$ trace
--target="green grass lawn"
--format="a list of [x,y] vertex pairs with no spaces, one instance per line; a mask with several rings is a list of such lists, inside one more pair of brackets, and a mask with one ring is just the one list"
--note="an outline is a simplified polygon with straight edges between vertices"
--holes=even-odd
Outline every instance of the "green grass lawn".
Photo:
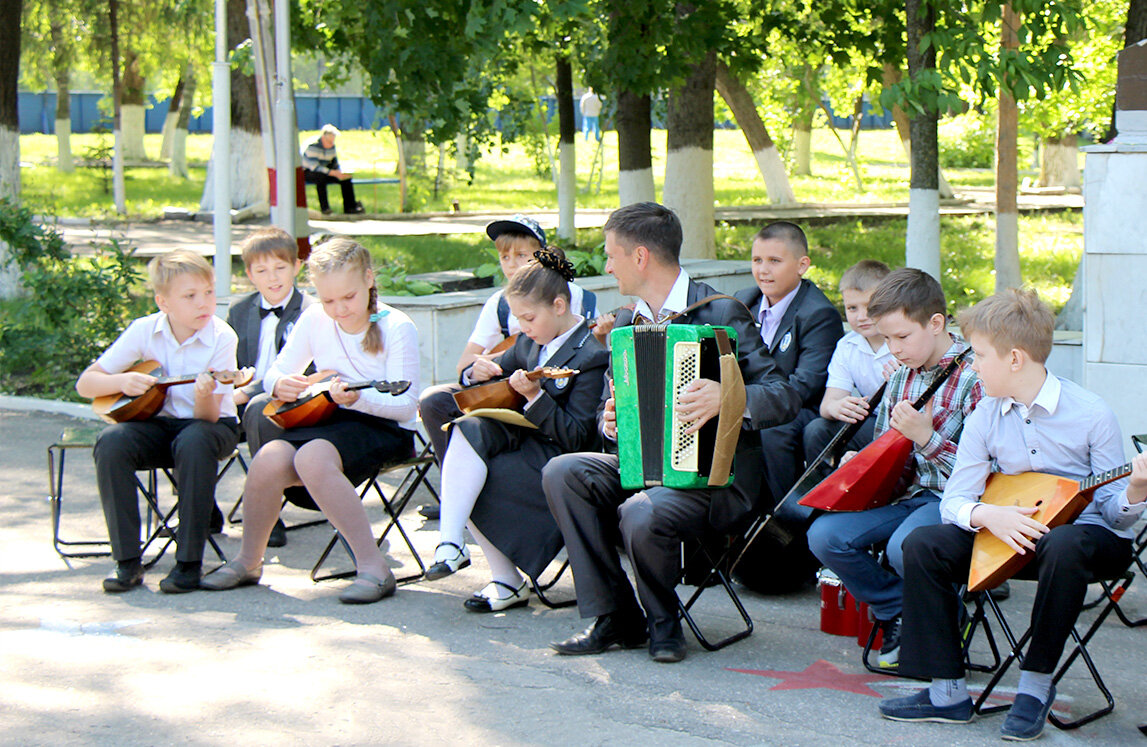
[[[548,176],[538,176],[522,144],[513,143],[478,160],[474,182],[468,184],[466,175],[450,170],[437,197],[432,192],[436,150],[426,154],[431,174],[411,186],[414,206],[419,211],[449,211],[455,199],[465,211],[508,210],[554,210],[557,192]],[[860,134],[859,157],[866,191],[858,193],[851,170],[832,133],[820,128],[813,133],[812,176],[794,177],[791,182],[798,200],[805,202],[902,202],[907,200],[908,166],[896,134],[891,130],[866,130]],[[21,135],[22,193],[25,204],[40,212],[64,216],[106,217],[112,213],[112,195],[104,189],[105,176],[102,168],[81,167],[66,175],[54,168],[57,141],[51,135]],[[202,193],[211,146],[210,134],[191,134],[186,144],[192,175],[186,180],[170,176],[165,166],[129,168],[124,172],[129,216],[136,218],[159,218],[165,205],[195,210]],[[716,202],[720,205],[764,204],[768,200],[754,160],[742,134],[736,130],[717,130],[714,134],[714,169]],[[396,171],[396,147],[388,130],[343,132],[338,141],[340,162],[360,176],[393,177]],[[605,171],[600,191],[585,189],[597,144],[575,139],[579,178],[578,207],[609,209],[617,204],[617,133],[607,132],[602,143]],[[398,213],[400,205],[397,184],[360,187],[359,196],[371,213]],[[950,169],[944,173],[954,186],[990,186],[994,179],[990,170]],[[666,131],[652,132],[654,182],[659,195],[664,177]],[[80,134],[72,136],[72,151],[80,158],[89,149],[109,139],[107,135]],[[161,135],[145,135],[145,151],[154,158],[160,150]],[[310,142],[318,133],[302,132],[299,143]]]

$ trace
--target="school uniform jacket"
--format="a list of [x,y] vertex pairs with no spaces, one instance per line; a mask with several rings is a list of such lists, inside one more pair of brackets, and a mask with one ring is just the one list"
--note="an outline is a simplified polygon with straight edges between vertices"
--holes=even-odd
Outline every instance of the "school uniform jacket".
[[[538,427],[535,431],[483,420],[479,426],[472,421],[461,425],[478,454],[488,453],[492,431],[512,430],[516,448],[491,455],[486,460],[489,477],[475,502],[470,518],[484,536],[532,578],[537,579],[563,546],[562,535],[548,507],[541,483],[542,470],[552,457],[564,453],[597,449],[600,445],[600,434],[596,427],[596,412],[601,396],[609,354],[582,322],[544,365],[577,369],[580,373],[568,379],[541,379],[542,394],[523,414]],[[541,347],[524,335],[520,335],[514,346],[495,359],[507,375],[518,369],[531,370],[535,367]]]
[[[818,410],[823,397],[827,379],[827,369],[837,342],[843,335],[843,324],[840,314],[819,288],[809,280],[801,279],[796,295],[782,318],[769,350],[771,356],[780,370],[800,397],[802,407]],[[763,297],[762,290],[754,286],[737,292],[733,295],[747,305],[754,320],[758,320]],[[760,340],[759,326],[755,335]]]
[[[260,293],[256,291],[233,304],[229,310],[227,320],[238,336],[238,345],[236,355],[239,367],[255,367],[259,354],[262,319],[260,315]],[[281,350],[289,332],[303,310],[313,303],[314,299],[296,287],[279,318],[275,330],[276,336],[274,349],[276,353]],[[256,380],[241,389],[251,398],[263,392],[262,380]]]

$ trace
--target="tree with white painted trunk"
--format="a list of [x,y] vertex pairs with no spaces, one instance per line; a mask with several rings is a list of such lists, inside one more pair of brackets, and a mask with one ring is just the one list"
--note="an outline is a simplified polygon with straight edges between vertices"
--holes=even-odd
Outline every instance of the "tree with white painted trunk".
[[618,161],[619,175],[618,179],[619,207],[656,199],[652,165],[651,131],[652,127],[651,111],[652,103],[650,95],[633,93],[627,90],[620,90],[617,94],[615,121],[618,137]]
[[110,44],[110,67],[112,74],[113,108],[113,196],[115,211],[121,215],[126,215],[126,199],[122,129],[122,88],[120,70],[119,4],[118,0],[108,0],[107,14],[109,22]]
[[172,129],[172,139],[170,157],[169,172],[174,176],[181,178],[188,178],[189,174],[186,149],[188,130],[196,89],[196,74],[194,66],[189,63],[181,77],[182,88],[180,98],[180,107],[177,119]]
[[[226,209],[241,209],[269,205],[269,183],[254,76],[246,73],[233,64],[231,70],[231,109],[230,158],[227,166],[230,170],[231,203]],[[250,26],[248,21],[246,0],[227,0],[227,37],[229,48],[233,50],[250,38]],[[208,164],[206,180],[200,206],[201,212],[213,212],[216,208],[214,197],[214,169],[218,167],[213,154]]]
[[817,84],[817,66],[809,65],[800,65],[793,72],[799,82],[794,98],[793,109],[792,174],[800,176],[808,176],[812,174],[811,161],[811,143],[812,131],[819,99],[819,90]]
[[[18,0],[0,3],[0,199],[18,202],[20,193],[19,154],[19,125],[17,99],[20,57],[22,3]],[[10,252],[7,244],[0,241],[0,298],[5,299],[11,298],[19,291],[20,271],[10,259]]]
[[[910,120],[911,164],[909,207],[906,236],[906,265],[924,270],[939,280],[941,275],[938,177],[939,173],[937,100],[934,89],[926,96],[920,97]],[[935,84],[936,68],[936,51],[934,45],[923,45],[921,41],[935,30],[935,15],[926,0],[906,0],[907,56],[910,82],[927,92],[929,83]]]
[[186,82],[186,75],[184,71],[179,77],[168,102],[168,110],[166,114],[162,130],[162,138],[159,158],[163,160],[171,158],[173,141],[175,134],[175,129],[180,117],[180,111],[184,89]]
[[559,133],[559,178],[557,189],[559,212],[558,237],[571,242],[576,238],[576,229],[575,225],[577,186],[575,131],[575,119],[571,61],[567,53],[559,52],[556,57],[555,91],[558,107]]
[[716,54],[711,52],[694,66],[682,85],[670,90],[667,123],[667,151],[663,203],[676,212],[682,224],[683,238],[681,256],[691,258],[712,258],[716,257],[714,227],[715,223],[713,173],[713,98],[715,82]]
[[[1018,111],[1016,101],[1010,89],[1012,85],[1009,78],[1005,78],[999,87],[996,152],[996,234],[995,251],[996,291],[1020,287],[1022,283],[1019,252],[1017,199],[1018,183],[1017,163]],[[1014,54],[1018,46],[1018,30],[1020,19],[1009,2],[1005,2],[1000,21],[1000,50],[1001,58]]]
[[90,28],[82,18],[92,12],[91,4],[74,0],[33,0],[24,4],[20,75],[25,85],[34,88],[54,87],[56,92],[56,106],[54,128],[57,144],[57,168],[64,173],[74,171],[74,161],[71,149],[71,128],[70,83],[72,69],[77,65],[79,48],[90,34]]
[[767,197],[771,203],[782,205],[795,203],[796,199],[779,153],[757,109],[755,101],[748,89],[723,61],[718,60],[716,67],[716,88],[731,110],[753,153],[766,188]]

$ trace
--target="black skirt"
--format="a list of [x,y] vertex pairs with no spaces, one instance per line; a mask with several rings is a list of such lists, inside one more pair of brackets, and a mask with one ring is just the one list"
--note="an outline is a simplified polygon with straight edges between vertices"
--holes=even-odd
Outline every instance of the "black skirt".
[[453,427],[461,429],[470,444],[487,465],[487,478],[471,513],[471,520],[483,535],[533,580],[538,578],[564,545],[561,533],[549,509],[542,487],[542,470],[548,461],[563,452],[557,444],[536,431],[487,419],[471,418],[455,422]]
[[[320,439],[330,442],[337,450],[342,461],[344,474],[352,484],[358,485],[373,475],[379,466],[387,462],[406,458],[413,455],[413,433],[402,428],[394,421],[339,407],[329,419],[318,425],[284,431],[275,438],[292,444],[297,448],[310,441]],[[285,494],[289,502],[304,508],[318,510],[317,506],[305,488],[288,488]]]

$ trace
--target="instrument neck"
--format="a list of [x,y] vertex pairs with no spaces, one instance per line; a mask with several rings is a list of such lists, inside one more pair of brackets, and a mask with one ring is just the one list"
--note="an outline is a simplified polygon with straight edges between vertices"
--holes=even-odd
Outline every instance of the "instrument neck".
[[1089,476],[1080,482],[1080,492],[1092,490],[1128,476],[1132,473],[1132,464],[1128,463],[1104,472]]
[[926,390],[914,401],[912,405],[916,410],[921,411],[932,397],[957,369],[966,357],[971,353],[972,349],[969,345],[950,362],[941,372]]

